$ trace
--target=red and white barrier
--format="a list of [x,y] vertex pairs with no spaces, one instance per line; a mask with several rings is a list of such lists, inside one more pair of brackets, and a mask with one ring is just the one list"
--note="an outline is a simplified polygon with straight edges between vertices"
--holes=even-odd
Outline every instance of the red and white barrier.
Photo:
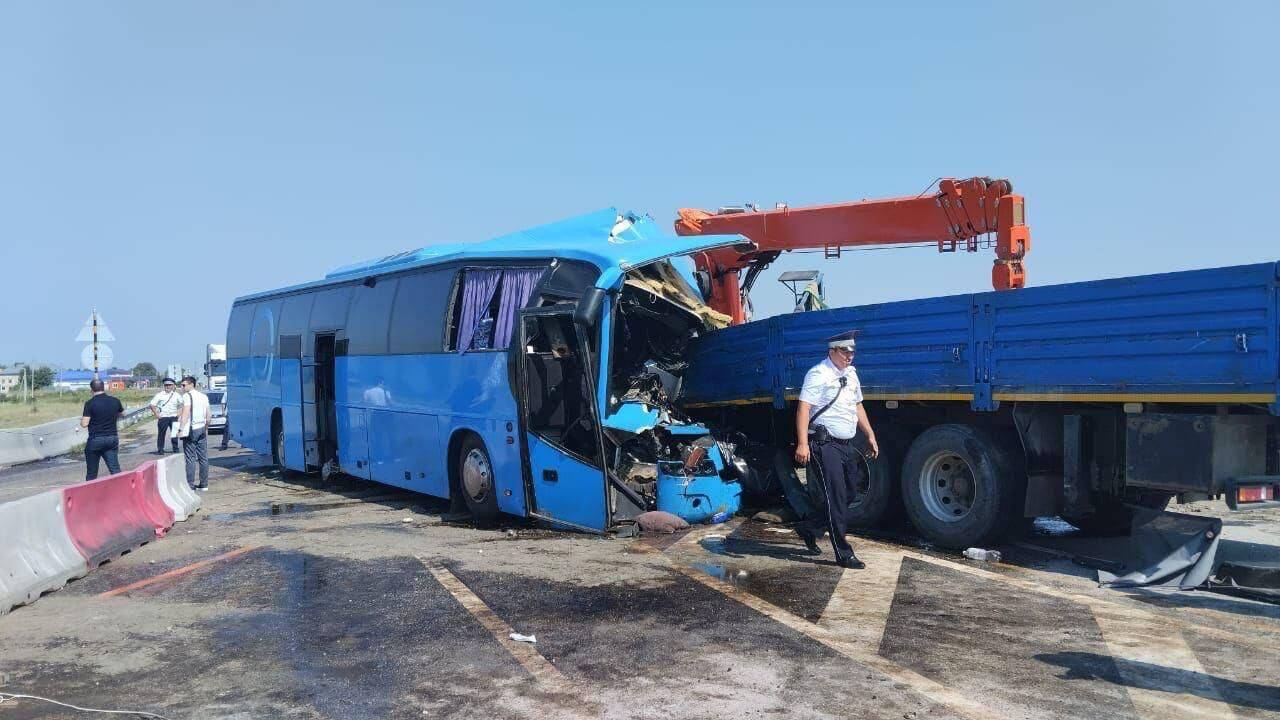
[[174,515],[174,520],[178,522],[183,521],[199,509],[201,502],[200,495],[186,483],[184,459],[181,455],[171,455],[166,458],[155,462],[159,495]]
[[186,485],[181,457],[175,456],[158,463],[152,460],[133,470],[47,492],[0,505],[0,614],[28,603],[128,551],[164,535],[175,521],[184,520],[199,508],[201,497]]
[[34,602],[44,593],[59,589],[70,580],[84,576],[88,571],[86,560],[73,544],[64,519],[61,491],[50,491],[0,505],[0,616],[12,608]]

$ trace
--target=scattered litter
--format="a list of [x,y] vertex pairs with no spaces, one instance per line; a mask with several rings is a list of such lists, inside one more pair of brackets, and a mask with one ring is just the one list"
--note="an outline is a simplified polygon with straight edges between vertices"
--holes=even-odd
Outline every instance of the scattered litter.
[[401,520],[402,523],[411,523],[413,519],[410,517],[406,517]]
[[963,556],[973,560],[995,562],[1000,562],[1002,557],[999,551],[983,549],[982,548],[970,547],[963,551]]
[[508,529],[505,531],[507,536],[511,538],[515,538],[518,536],[517,532],[513,529]]
[[509,636],[511,640],[519,642],[536,643],[536,635],[524,635],[513,631]]
[[744,578],[748,576],[748,575],[747,571],[741,569],[737,571],[737,577],[740,578]]
[[787,528],[779,528],[771,527],[769,528],[765,528],[765,531],[768,532],[784,534],[793,534],[794,530]]

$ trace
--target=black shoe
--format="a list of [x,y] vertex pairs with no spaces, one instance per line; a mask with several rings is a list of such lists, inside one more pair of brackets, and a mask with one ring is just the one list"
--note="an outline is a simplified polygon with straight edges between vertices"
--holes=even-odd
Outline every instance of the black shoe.
[[851,555],[847,558],[837,559],[836,564],[842,568],[851,569],[865,569],[866,564],[854,555]]
[[818,545],[816,537],[811,533],[802,532],[798,533],[804,542],[809,554],[814,555],[821,555],[822,551],[819,545]]

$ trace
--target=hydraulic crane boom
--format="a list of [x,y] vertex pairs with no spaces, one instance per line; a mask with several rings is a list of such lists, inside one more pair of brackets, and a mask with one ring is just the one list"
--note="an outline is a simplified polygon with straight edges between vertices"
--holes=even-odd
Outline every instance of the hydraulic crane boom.
[[[979,235],[994,233],[996,258],[992,271],[992,285],[997,290],[1022,288],[1025,283],[1024,257],[1030,248],[1030,231],[1025,222],[1024,198],[1014,193],[1008,179],[972,178],[964,180],[942,179],[935,194],[796,208],[781,206],[775,210],[733,209],[714,213],[693,209],[681,209],[674,228],[679,235],[741,234],[755,243],[757,250],[743,254],[729,247],[701,253],[694,257],[699,270],[706,272],[711,279],[709,305],[731,316],[735,324],[746,322],[743,300],[759,272],[785,250],[823,248],[826,258],[839,257],[842,248],[877,245],[936,243],[940,252],[953,252],[960,248],[976,253]],[[747,277],[740,285],[739,273],[746,268]]]

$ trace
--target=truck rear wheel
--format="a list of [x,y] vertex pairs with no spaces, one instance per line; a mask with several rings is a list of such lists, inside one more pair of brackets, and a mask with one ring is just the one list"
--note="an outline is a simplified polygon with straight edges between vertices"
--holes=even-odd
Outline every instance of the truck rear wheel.
[[874,460],[866,457],[865,451],[860,450],[863,481],[858,488],[857,494],[846,510],[850,528],[873,528],[884,527],[901,512],[892,512],[898,500],[895,490],[893,470],[896,465],[887,446],[883,444],[880,448],[880,456]]
[[981,429],[959,424],[947,424],[928,429],[913,442],[904,460],[901,481],[903,501],[912,523],[925,538],[941,546],[957,548],[998,543],[1022,518],[1023,486],[1009,450],[995,436]]

